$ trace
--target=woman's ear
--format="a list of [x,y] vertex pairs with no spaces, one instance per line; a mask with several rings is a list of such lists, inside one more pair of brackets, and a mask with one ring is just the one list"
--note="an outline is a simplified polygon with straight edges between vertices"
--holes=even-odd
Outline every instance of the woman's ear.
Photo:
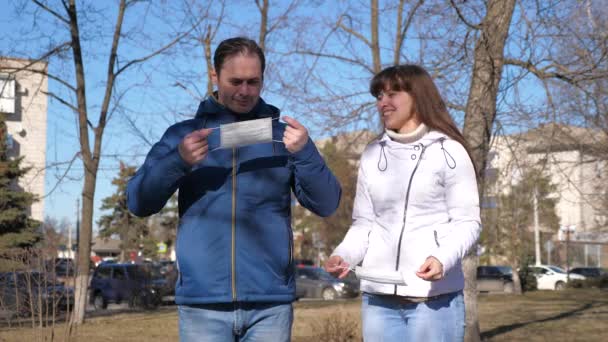
[[210,74],[212,83],[216,86],[218,85],[218,76],[219,76],[215,70],[216,69],[212,69]]

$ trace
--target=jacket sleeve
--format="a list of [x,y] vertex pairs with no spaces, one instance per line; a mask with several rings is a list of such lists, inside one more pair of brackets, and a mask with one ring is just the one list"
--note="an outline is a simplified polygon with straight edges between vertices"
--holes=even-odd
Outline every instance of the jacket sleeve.
[[458,142],[451,140],[446,140],[443,147],[446,159],[445,174],[445,198],[451,227],[447,236],[441,239],[440,245],[431,255],[435,256],[443,265],[444,274],[450,271],[465,255],[478,239],[481,229],[479,198],[477,183],[474,169],[471,159],[463,146]]
[[356,192],[352,216],[353,222],[344,239],[336,248],[331,255],[337,255],[341,257],[352,267],[359,264],[363,260],[368,248],[369,237],[373,224],[375,215],[370,195],[368,189],[368,184],[362,161],[359,168]]
[[297,152],[292,155],[292,161],[294,169],[294,178],[293,191],[300,204],[309,210],[320,216],[325,217],[329,216],[335,212],[339,205],[341,194],[341,187],[338,181],[331,171],[327,166],[310,138],[309,139],[303,149]]
[[148,216],[158,212],[162,209],[168,200],[178,188],[181,177],[188,173],[191,168],[188,164],[183,161],[178,151],[178,145],[181,140],[174,127],[170,127],[165,133],[159,142],[154,145],[148,154],[144,163],[129,181],[127,187],[127,204],[130,211],[135,215],[141,217]]

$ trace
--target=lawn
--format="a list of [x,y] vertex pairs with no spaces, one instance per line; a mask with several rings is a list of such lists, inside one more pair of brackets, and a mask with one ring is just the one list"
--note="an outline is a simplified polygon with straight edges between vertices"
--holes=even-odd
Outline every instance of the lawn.
[[[522,296],[510,295],[480,295],[479,300],[480,327],[483,341],[603,341],[608,334],[608,292],[595,289],[584,290],[572,289],[563,292],[545,291],[532,292]],[[98,342],[103,341],[177,341],[177,315],[174,308],[166,307],[154,312],[124,312],[109,316],[90,318],[85,325],[77,329],[74,341]],[[345,335],[350,336],[352,341],[360,341],[359,330],[360,300],[332,302],[299,302],[295,304],[295,318],[293,330],[293,342],[330,340],[331,337],[339,337],[334,341],[348,341]],[[51,332],[28,328],[0,328],[0,341],[50,341]],[[65,328],[60,324],[54,327],[54,341],[64,341]]]

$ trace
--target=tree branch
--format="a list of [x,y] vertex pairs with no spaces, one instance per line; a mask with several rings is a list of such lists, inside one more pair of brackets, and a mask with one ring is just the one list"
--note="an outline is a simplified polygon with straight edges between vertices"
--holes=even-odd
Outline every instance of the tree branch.
[[403,7],[404,0],[399,2],[398,25],[397,29],[398,29],[395,49],[394,62],[395,65],[399,64],[400,54],[401,49],[406,36],[407,31],[412,23],[414,16],[416,12],[423,4],[425,0],[419,0],[409,13],[404,23],[401,25],[401,15]]
[[336,24],[337,27],[354,36],[360,40],[368,46],[371,47],[371,43],[366,37],[350,28],[344,25],[342,21],[344,17],[348,17],[347,15],[343,14],[338,20]]
[[356,65],[358,65],[369,71],[369,72],[373,74],[375,72],[369,66],[360,61],[342,56],[330,54],[326,54],[318,52],[311,51],[305,50],[296,50],[295,53],[296,53],[313,56],[318,57],[328,58],[335,59],[341,61],[350,63]]
[[114,73],[114,77],[116,77],[121,73],[131,66],[135,64],[141,63],[162,53],[170,48],[176,44],[181,40],[188,35],[199,25],[201,21],[205,19],[204,17],[200,17],[195,23],[189,30],[178,36],[166,45],[155,51],[143,57],[135,59],[130,61],[120,68]]
[[65,18],[58,13],[53,10],[46,5],[37,0],[32,0],[33,4],[34,3],[41,8],[57,18],[64,23],[64,24],[69,25],[69,20]]
[[453,7],[461,21],[466,25],[471,28],[477,30],[481,29],[481,25],[477,24],[473,24],[468,21],[463,15],[458,7],[454,2],[453,0],[450,0],[451,7]]
[[52,92],[48,92],[42,91],[42,93],[51,97],[55,99],[76,113],[78,113],[78,109],[68,102],[54,93]]

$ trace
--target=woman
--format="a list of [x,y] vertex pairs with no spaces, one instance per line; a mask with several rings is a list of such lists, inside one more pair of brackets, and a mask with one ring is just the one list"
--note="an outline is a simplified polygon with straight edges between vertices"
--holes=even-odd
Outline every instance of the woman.
[[401,65],[386,68],[371,80],[370,91],[377,101],[377,108],[385,129],[383,134],[367,146],[361,157],[353,215],[353,223],[341,244],[335,250],[325,264],[327,271],[342,278],[358,264],[357,274],[361,279],[363,336],[365,341],[463,341],[465,324],[463,295],[464,279],[461,269],[461,259],[478,238],[480,230],[479,203],[475,171],[463,137],[448,112],[444,102],[430,76],[423,68],[415,65]]

